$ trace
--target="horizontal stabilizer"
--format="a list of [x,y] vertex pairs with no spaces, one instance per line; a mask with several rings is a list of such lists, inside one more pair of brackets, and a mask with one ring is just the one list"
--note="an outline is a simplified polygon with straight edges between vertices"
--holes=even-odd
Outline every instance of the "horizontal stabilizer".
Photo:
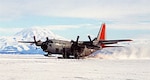
[[114,47],[124,47],[122,46],[102,46],[102,48]]
[[98,42],[120,42],[129,41],[133,41],[130,39],[125,39],[123,40],[101,40]]
[[130,41],[133,41],[129,39],[125,39],[123,40],[100,40],[99,43],[104,45],[107,44],[115,44],[119,42],[123,42]]

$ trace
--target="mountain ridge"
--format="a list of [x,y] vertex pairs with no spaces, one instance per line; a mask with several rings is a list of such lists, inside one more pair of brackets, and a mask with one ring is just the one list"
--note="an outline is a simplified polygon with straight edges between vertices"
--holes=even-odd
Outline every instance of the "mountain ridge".
[[48,37],[50,38],[48,39],[53,39],[68,40],[56,34],[55,34],[49,30],[44,28],[26,28],[22,30],[21,31],[16,33],[15,35],[6,37],[0,37],[0,53],[16,53],[20,54],[18,53],[25,54],[43,54],[44,52],[38,47],[34,45],[28,44],[18,43],[18,41],[33,41],[33,36],[35,36],[37,40],[40,40],[45,41],[47,36]]

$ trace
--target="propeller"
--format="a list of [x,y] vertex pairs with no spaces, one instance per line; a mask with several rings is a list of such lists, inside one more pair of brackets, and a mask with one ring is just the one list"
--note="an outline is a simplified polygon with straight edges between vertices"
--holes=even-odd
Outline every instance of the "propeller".
[[78,35],[76,41],[72,41],[74,40],[70,41],[74,44],[71,45],[71,51],[76,59],[79,55],[78,53],[80,49],[79,45],[78,41],[79,43],[79,37]]
[[42,42],[41,47],[43,50],[44,51],[46,51],[48,47],[49,39],[50,38],[46,37],[46,41],[44,42]]
[[91,43],[92,41],[90,35],[88,35],[88,37],[90,41]]
[[41,46],[42,49],[45,50],[47,49],[47,45],[50,40],[49,41],[48,37],[46,37],[46,41],[44,42],[43,42],[40,40],[37,41],[35,36],[33,36],[34,41],[19,41],[17,42],[24,43],[31,43],[31,45],[35,44],[37,46]]
[[78,35],[76,41],[72,40],[70,41],[75,45],[76,44],[77,45],[79,40],[79,36]]
[[98,38],[95,38],[92,40],[89,34],[88,37],[90,41],[90,45],[91,47],[100,48],[99,46],[93,44],[93,40],[94,41]]
[[76,49],[78,47],[79,37],[78,35],[76,41],[71,40],[73,41],[70,42],[74,43],[72,45],[72,49]]
[[79,36],[77,36],[76,42],[76,46],[77,44],[78,46]]
[[37,42],[35,36],[33,36],[34,40],[35,41],[19,41],[17,42],[24,43],[31,43],[31,45],[34,44],[38,43]]
[[92,40],[90,36],[91,35],[88,35],[89,41],[90,39],[90,44],[93,45],[93,42],[95,39]]
[[46,41],[49,41],[49,39],[50,38],[46,37]]
[[35,44],[37,42],[36,39],[36,38],[37,37],[33,36]]
[[17,42],[24,43],[31,43],[31,45],[35,44],[37,46],[41,46],[41,42],[42,44],[41,40],[39,40],[37,41],[35,36],[33,36],[34,41],[19,41]]
[[37,41],[35,36],[33,36],[34,40],[34,43],[31,43],[37,45],[35,46],[40,46],[42,44],[38,44],[42,41],[40,40]]
[[[37,45],[36,37],[34,36],[33,35],[34,41],[34,43]],[[32,42],[32,44],[33,44],[33,43]]]

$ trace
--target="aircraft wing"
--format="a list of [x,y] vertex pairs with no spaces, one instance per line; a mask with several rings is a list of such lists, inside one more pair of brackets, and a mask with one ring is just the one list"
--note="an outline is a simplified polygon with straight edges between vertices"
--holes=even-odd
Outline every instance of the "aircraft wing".
[[17,41],[20,43],[34,43],[36,42],[30,41]]
[[101,44],[105,44],[103,45],[108,44],[115,44],[119,42],[131,41],[133,41],[129,39],[126,39],[122,40],[100,40],[99,43]]

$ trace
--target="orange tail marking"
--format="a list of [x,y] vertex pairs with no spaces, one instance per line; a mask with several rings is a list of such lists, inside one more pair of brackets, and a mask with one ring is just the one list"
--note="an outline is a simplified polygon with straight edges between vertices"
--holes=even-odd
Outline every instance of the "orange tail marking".
[[[98,34],[97,39],[98,41],[103,40],[107,39],[106,38],[106,26],[104,22],[101,26],[101,27]],[[99,45],[103,47],[102,48],[106,45],[102,44],[101,44]]]
[[106,38],[106,29],[105,31],[106,27],[105,23],[103,23],[98,34],[97,38],[98,42],[100,40],[105,40]]
[[100,40],[105,40],[106,36],[105,27],[106,29],[105,23],[103,23],[102,26],[100,33]]

